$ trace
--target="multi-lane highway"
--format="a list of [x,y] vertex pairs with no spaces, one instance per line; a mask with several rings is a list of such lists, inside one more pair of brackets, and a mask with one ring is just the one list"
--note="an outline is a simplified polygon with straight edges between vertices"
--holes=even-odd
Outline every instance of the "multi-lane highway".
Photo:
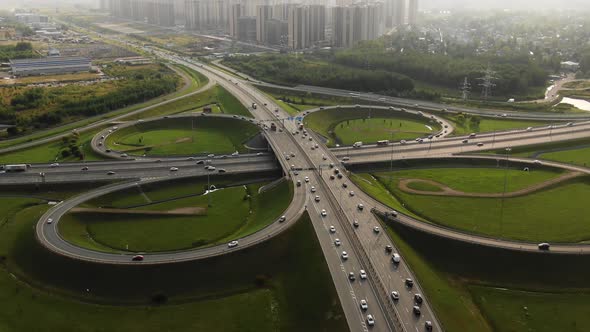
[[[287,229],[306,209],[309,213],[318,239],[325,256],[351,331],[365,331],[369,329],[367,315],[371,314],[376,319],[372,331],[422,331],[427,321],[432,323],[435,331],[440,331],[441,327],[421,287],[402,257],[399,264],[392,263],[391,253],[385,250],[390,245],[393,252],[398,252],[390,238],[379,229],[381,223],[368,211],[373,207],[386,209],[364,193],[349,180],[343,169],[336,173],[335,169],[342,165],[339,161],[344,154],[350,156],[350,162],[372,162],[393,159],[391,150],[403,157],[444,156],[486,148],[498,148],[543,142],[548,130],[551,138],[557,140],[587,137],[587,124],[577,124],[571,127],[526,130],[518,132],[477,135],[471,138],[444,138],[427,140],[423,143],[412,143],[384,147],[365,147],[353,150],[347,149],[328,150],[314,133],[308,133],[303,139],[292,133],[298,130],[296,122],[277,120],[289,116],[281,108],[247,81],[238,79],[218,69],[159,52],[160,57],[188,66],[205,74],[214,82],[222,86],[247,106],[257,102],[259,108],[250,110],[257,121],[274,122],[282,131],[264,131],[264,135],[277,156],[282,169],[294,183],[301,180],[302,186],[296,186],[294,200],[286,212],[287,220],[284,224],[277,221],[261,231],[239,240],[239,247],[230,250],[224,244],[199,250],[146,254],[143,262],[132,262],[130,253],[103,253],[80,248],[70,244],[61,238],[58,231],[59,220],[69,209],[95,197],[114,191],[161,180],[150,177],[190,176],[207,173],[202,167],[196,167],[196,160],[175,160],[118,162],[112,178],[129,165],[129,174],[134,173],[138,180],[102,187],[61,203],[47,212],[36,225],[37,239],[50,250],[63,255],[99,263],[122,264],[159,264],[210,257],[259,243]],[[276,161],[269,160],[269,156],[241,156],[237,159],[251,158],[241,163],[232,158],[215,161],[236,172],[244,171],[256,163],[276,167]],[[63,166],[33,165],[30,171],[23,173],[47,179],[74,173],[66,170],[60,175]],[[72,165],[67,167],[80,168],[79,172],[104,176],[105,170],[114,165],[94,163],[90,166]],[[415,293],[424,295],[419,314],[413,312]],[[360,300],[366,300],[369,307],[366,311],[360,308]],[[391,291],[399,293],[399,300],[392,299]],[[19,177],[24,175],[4,174],[4,178]],[[406,278],[414,280],[411,288],[406,285]],[[146,174],[151,167],[158,175]],[[361,278],[361,270],[366,271],[366,279]],[[343,251],[348,252],[348,258],[343,258]],[[170,167],[178,167],[179,171],[172,171]],[[85,172],[79,167],[90,167]],[[46,223],[50,217],[54,222]],[[350,273],[356,277],[351,281]],[[274,112],[278,108],[278,117]],[[251,167],[259,170],[260,166]]]

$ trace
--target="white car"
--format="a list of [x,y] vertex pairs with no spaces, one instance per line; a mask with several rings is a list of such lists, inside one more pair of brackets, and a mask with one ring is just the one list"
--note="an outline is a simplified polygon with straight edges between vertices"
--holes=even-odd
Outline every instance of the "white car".
[[53,220],[52,218],[48,218],[46,222],[48,223],[46,224],[52,224]]
[[324,154],[322,157],[323,160],[327,160],[327,158]]
[[374,326],[375,325],[375,321],[372,315],[368,314],[370,315],[367,315],[366,320],[367,320],[367,324],[370,326]]
[[238,246],[238,241],[234,240],[235,241],[232,241],[228,243],[228,247],[231,248]]
[[315,196],[315,199],[313,199],[317,202],[319,202],[320,201],[320,197],[319,196]]
[[324,217],[328,216],[327,215],[327,213],[325,209],[324,208],[321,212],[321,216]]
[[364,311],[366,311],[368,309],[368,305],[366,300],[365,299],[361,299],[363,300],[360,300],[360,308]]
[[341,256],[343,260],[347,260],[348,258],[348,253],[345,251],[343,251],[341,255]]
[[339,240],[338,238],[334,240],[335,247],[336,246],[340,246],[341,244],[340,238]]
[[59,167],[59,163],[53,163],[49,166],[52,168]]
[[170,167],[170,171],[174,172],[180,170],[176,167]]
[[286,221],[286,216],[284,215],[279,218],[279,222],[283,222]]
[[350,191],[349,194],[352,198],[353,195],[354,197],[355,195],[354,191]]
[[364,209],[364,205],[362,204],[358,204],[357,206],[358,210],[362,211]]
[[310,180],[309,177],[306,176],[304,179],[306,183],[309,183]]
[[373,230],[375,233],[379,233],[380,232],[380,228],[377,226],[376,225],[373,229]]
[[336,228],[333,226],[331,226],[329,227],[330,233],[335,233],[336,232]]
[[395,291],[392,291],[391,294],[392,299],[395,301],[399,300],[400,297],[399,292]]
[[394,253],[392,256],[392,263],[397,264],[401,262],[401,257],[398,253]]
[[315,186],[312,186],[310,189],[311,192],[314,193],[316,192],[316,190]]
[[367,279],[367,274],[365,270],[360,270],[360,278],[363,279]]

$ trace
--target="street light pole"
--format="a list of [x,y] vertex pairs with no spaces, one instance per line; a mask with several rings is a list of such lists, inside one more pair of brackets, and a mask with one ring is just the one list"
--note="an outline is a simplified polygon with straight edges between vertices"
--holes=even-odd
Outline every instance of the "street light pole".
[[507,186],[507,174],[508,170],[509,154],[512,150],[509,146],[505,149],[506,153],[506,157],[505,164],[506,162],[505,168],[504,181],[503,188],[503,192],[501,200],[500,222],[500,236],[502,235],[503,231],[503,217],[504,203]]

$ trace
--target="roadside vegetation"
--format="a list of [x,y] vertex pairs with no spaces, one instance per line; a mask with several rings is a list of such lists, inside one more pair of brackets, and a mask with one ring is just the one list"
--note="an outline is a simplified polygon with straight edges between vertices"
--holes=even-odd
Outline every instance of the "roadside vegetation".
[[440,126],[436,121],[412,114],[382,109],[348,108],[344,109],[332,109],[315,112],[305,116],[304,125],[326,138],[328,146],[343,145],[351,145],[355,142],[360,141],[364,143],[374,143],[380,140],[390,140],[411,139],[426,136],[433,134],[440,130]]
[[[233,254],[203,261],[173,265],[166,268],[144,266],[107,266],[85,263],[56,256],[39,246],[34,238],[33,227],[40,215],[50,207],[44,202],[36,199],[0,198],[0,255],[1,259],[0,270],[0,329],[7,332],[28,331],[70,331],[91,332],[97,329],[112,330],[175,331],[220,329],[224,331],[298,331],[302,330],[347,331],[347,324],[320,248],[315,238],[309,218],[305,217],[287,232],[263,245]],[[64,198],[61,190],[39,191],[34,195]]]
[[[568,141],[552,142],[542,144],[532,145],[521,147],[514,147],[510,153],[510,156],[519,157],[524,157],[538,159],[542,159],[567,163],[583,166],[590,165],[590,139],[585,138],[583,139],[577,139]],[[492,150],[491,153],[506,155],[505,150]]]
[[72,84],[43,87],[30,86],[12,87],[0,87],[0,122],[17,125],[8,129],[8,136],[15,136],[41,129],[98,115],[157,97],[174,91],[180,83],[180,78],[170,69],[162,64],[135,66],[127,66],[109,63],[102,69],[110,80],[88,84]]
[[245,144],[259,133],[259,127],[247,121],[230,118],[206,117],[199,116],[192,119],[186,119],[171,118],[139,123],[132,126],[120,129],[107,137],[105,144],[111,149],[132,154],[159,155],[175,155],[214,154],[240,152],[249,152]]

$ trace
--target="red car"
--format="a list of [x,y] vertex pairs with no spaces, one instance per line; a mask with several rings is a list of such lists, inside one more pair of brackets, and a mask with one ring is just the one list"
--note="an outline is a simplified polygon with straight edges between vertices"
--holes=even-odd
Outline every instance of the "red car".
[[142,261],[144,260],[144,256],[142,255],[136,255],[132,257],[132,261]]

